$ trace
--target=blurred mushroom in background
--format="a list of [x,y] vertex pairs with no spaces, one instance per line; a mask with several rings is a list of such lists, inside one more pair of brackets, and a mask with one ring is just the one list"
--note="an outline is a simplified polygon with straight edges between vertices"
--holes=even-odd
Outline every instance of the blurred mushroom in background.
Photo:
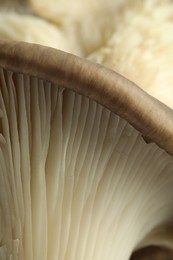
[[107,43],[89,57],[93,61],[100,63],[118,72],[134,82],[150,94],[163,102],[172,108],[173,104],[173,44],[173,2],[169,0],[164,1],[160,0],[144,0],[146,1],[128,0],[116,17],[115,30]]
[[90,0],[81,1],[77,0],[66,1],[62,0],[57,1],[53,0],[3,1],[1,1],[0,28],[0,37],[3,39],[11,39],[41,44],[75,54],[82,57],[87,57],[93,61],[100,63],[118,72],[134,82],[150,94],[163,102],[173,108],[173,98],[172,81],[173,68],[172,64],[173,56],[173,4],[171,0],[147,0],[143,1],[133,0],[108,0],[110,1],[101,0],[94,2]]

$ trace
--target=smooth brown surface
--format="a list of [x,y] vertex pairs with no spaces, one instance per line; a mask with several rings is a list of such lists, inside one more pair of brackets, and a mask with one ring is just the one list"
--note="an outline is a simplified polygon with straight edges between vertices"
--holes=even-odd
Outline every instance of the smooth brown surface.
[[154,246],[150,246],[137,251],[133,253],[133,254],[130,259],[131,260],[173,260],[173,252],[170,250],[166,248],[158,247]]
[[30,6],[30,0],[0,0],[0,7],[6,9],[13,8],[11,9],[16,10],[17,7],[18,9],[18,10],[23,8],[23,7],[27,8],[25,7],[29,8]]
[[14,72],[18,72],[31,75],[73,90],[98,102],[126,120],[142,133],[146,142],[155,142],[169,153],[173,155],[173,113],[171,109],[146,93],[138,87],[132,82],[126,79],[117,73],[102,66],[55,49],[34,44],[11,41],[6,41],[0,40],[0,67]]

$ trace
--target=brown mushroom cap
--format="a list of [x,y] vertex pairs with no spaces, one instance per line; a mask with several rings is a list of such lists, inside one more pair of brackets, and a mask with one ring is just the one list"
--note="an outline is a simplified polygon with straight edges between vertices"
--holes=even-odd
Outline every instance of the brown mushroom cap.
[[140,131],[146,142],[154,142],[169,153],[173,155],[173,113],[171,109],[145,92],[133,83],[119,74],[101,65],[96,64],[89,61],[67,53],[55,49],[34,44],[30,44],[22,42],[8,41],[0,40],[0,67],[16,72],[20,72],[24,74],[28,74],[50,82],[56,84],[57,82],[64,87],[73,90],[78,93],[90,98],[96,101],[106,107],[113,112],[125,119],[139,131]]

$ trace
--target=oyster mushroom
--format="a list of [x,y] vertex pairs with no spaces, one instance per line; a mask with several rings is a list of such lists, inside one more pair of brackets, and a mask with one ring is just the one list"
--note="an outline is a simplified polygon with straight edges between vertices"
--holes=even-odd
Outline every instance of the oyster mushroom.
[[[0,41],[0,114],[1,118],[0,155],[0,259],[33,260],[37,259],[50,260],[78,260],[85,259],[100,260],[111,259],[128,260],[133,251],[147,245],[157,244],[172,249],[172,238],[169,227],[172,223],[173,213],[173,198],[172,194],[173,178],[173,121],[172,110],[144,92],[134,84],[117,73],[102,66],[57,50],[33,44],[9,41]],[[169,232],[162,232],[167,228]]]

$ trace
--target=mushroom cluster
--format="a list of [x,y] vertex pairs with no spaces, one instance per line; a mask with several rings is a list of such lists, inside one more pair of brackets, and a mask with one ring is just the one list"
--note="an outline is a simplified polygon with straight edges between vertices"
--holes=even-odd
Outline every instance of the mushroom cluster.
[[[163,248],[160,254],[163,260],[172,259],[173,241],[173,114],[172,109],[147,93],[129,79],[133,80],[154,96],[161,95],[160,99],[171,107],[171,90],[168,98],[157,93],[157,83],[165,79],[165,84],[170,82],[168,77],[172,72],[165,73],[170,58],[164,50],[172,36],[168,37],[165,46],[161,36],[158,54],[160,61],[165,61],[162,76],[157,74],[160,63],[148,64],[156,52],[157,47],[154,43],[158,42],[157,31],[153,29],[149,30],[146,39],[140,38],[138,29],[150,25],[149,19],[155,19],[157,27],[160,21],[171,29],[171,12],[172,2],[167,0],[163,5],[160,0],[140,2],[128,0],[131,8],[117,7],[124,1],[110,1],[110,5],[102,0],[99,7],[91,1],[76,1],[76,6],[68,10],[65,1],[60,1],[59,6],[53,1],[31,1],[20,1],[14,5],[9,1],[9,14],[5,3],[0,18],[6,25],[6,29],[0,28],[1,37],[0,42],[0,260],[102,260],[157,259],[159,248]],[[93,29],[91,25],[96,17],[110,12],[110,19],[98,19]],[[135,36],[128,48],[122,45],[130,33]],[[152,81],[149,81],[145,76],[149,67],[154,71]],[[30,24],[30,33],[24,37],[21,20],[26,27]],[[35,34],[38,23],[48,34]],[[98,33],[91,39],[87,38],[89,28]],[[114,18],[113,8],[122,11]],[[120,17],[124,17],[118,24],[109,26],[114,20],[120,21]],[[154,91],[151,93],[149,86],[153,82]],[[156,8],[148,17],[149,9]],[[140,47],[145,45],[146,49],[141,52]],[[158,15],[164,10],[162,19]],[[25,41],[39,43],[43,45],[28,43]],[[16,11],[17,6],[21,6],[20,11]],[[137,64],[137,54],[141,53]],[[108,26],[110,31],[103,33]],[[110,38],[112,31],[117,33]],[[118,55],[120,46],[123,51]],[[88,57],[79,59],[79,55]],[[60,14],[65,14],[60,21]],[[106,67],[93,61],[103,63]],[[142,68],[145,60],[147,65]],[[69,1],[72,6],[75,1]],[[63,52],[62,49],[72,53]],[[137,15],[140,8],[141,14]],[[49,24],[52,31],[48,30]],[[93,52],[96,47],[98,51]],[[129,18],[131,23],[127,23]]]

